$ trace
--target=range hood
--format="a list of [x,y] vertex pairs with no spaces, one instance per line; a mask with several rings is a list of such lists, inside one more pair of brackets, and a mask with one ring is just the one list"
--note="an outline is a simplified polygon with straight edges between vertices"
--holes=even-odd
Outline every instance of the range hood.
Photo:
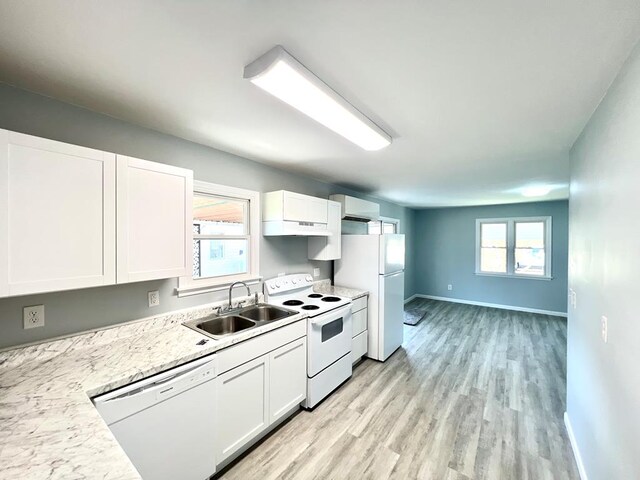
[[338,202],[341,204],[341,216],[343,220],[357,221],[362,222],[368,222],[379,219],[380,213],[379,205],[376,203],[364,200],[354,197],[341,194],[330,195],[330,200]]

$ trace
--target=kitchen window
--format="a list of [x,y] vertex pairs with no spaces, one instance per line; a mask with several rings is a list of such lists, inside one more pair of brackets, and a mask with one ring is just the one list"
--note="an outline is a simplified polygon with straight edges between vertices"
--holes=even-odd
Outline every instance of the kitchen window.
[[392,218],[382,217],[378,220],[369,222],[368,225],[368,234],[372,235],[389,234],[394,234],[399,232],[399,220]]
[[260,209],[258,192],[197,181],[194,184],[193,211],[193,242],[192,246],[193,270],[191,277],[180,277],[178,292],[180,296],[209,292],[225,288],[235,281],[255,282],[259,280],[259,215]]
[[519,217],[515,218],[476,219],[476,274],[483,275],[506,276],[514,278],[528,278],[551,279],[551,217]]

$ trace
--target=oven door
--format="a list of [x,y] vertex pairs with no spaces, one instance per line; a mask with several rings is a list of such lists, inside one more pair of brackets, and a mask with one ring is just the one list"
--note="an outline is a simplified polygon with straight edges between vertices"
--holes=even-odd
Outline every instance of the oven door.
[[351,351],[352,333],[351,304],[350,304],[333,311],[308,319],[308,376],[312,377]]

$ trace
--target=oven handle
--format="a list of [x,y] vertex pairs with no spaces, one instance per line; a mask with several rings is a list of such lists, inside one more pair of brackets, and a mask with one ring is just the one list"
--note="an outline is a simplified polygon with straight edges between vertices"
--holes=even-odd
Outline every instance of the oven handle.
[[326,318],[320,318],[317,320],[312,320],[311,325],[315,327],[321,327],[330,323],[338,319],[347,315],[351,308],[351,304],[349,304],[337,311],[332,313],[331,315],[327,315]]

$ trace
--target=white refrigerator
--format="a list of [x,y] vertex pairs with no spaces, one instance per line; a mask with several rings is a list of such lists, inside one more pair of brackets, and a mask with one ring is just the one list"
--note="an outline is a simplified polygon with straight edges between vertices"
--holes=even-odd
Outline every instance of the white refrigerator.
[[399,348],[403,340],[404,288],[405,240],[403,234],[385,234],[381,235],[342,235],[342,258],[335,261],[334,284],[341,286],[361,289],[369,291],[368,318],[368,357],[380,361],[384,361]]

